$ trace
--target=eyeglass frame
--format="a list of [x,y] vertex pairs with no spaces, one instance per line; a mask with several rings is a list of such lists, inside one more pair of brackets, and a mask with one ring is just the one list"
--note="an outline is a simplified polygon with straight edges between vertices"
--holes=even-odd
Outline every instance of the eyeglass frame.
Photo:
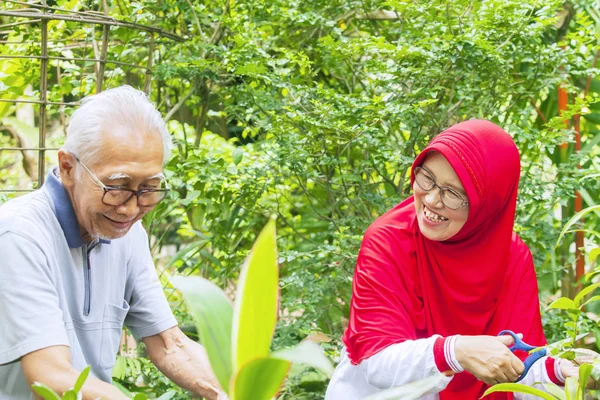
[[[418,166],[420,167],[415,167],[414,171],[415,181],[420,188],[425,191],[428,192],[432,191],[436,186],[439,190],[440,199],[443,205],[448,208],[455,211],[469,205],[469,200],[465,201],[464,197],[454,189],[450,187],[438,185],[436,180],[434,174],[423,166]],[[449,191],[457,196],[461,199],[462,203],[458,208],[453,208],[448,206],[444,201],[444,191]],[[429,189],[424,188],[418,183],[417,176],[418,170],[422,170],[426,172],[431,178],[433,182],[433,186]]]
[[[76,154],[72,153],[71,154],[75,159],[88,173],[94,182],[103,189],[103,194],[101,199],[102,203],[108,206],[119,207],[128,203],[135,195],[138,207],[154,207],[160,203],[165,198],[168,193],[170,189],[167,185],[166,181],[163,180],[166,188],[160,189],[141,189],[135,190],[127,188],[120,188],[108,186],[103,183],[79,158]],[[117,205],[105,203],[104,199],[107,193],[111,191],[115,191],[117,190],[130,192],[132,194],[125,201]],[[149,192],[161,192],[165,193],[162,199],[155,203],[151,205],[141,205],[139,202],[139,196],[143,194]]]

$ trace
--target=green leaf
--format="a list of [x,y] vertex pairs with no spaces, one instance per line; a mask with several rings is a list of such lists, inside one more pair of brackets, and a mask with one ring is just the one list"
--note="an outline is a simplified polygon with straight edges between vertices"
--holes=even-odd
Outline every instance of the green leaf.
[[510,392],[517,393],[530,394],[548,400],[555,400],[557,398],[541,390],[528,386],[522,384],[514,383],[504,383],[495,385],[486,390],[482,398],[492,393],[501,392]]
[[557,398],[557,399],[562,400],[566,400],[566,396],[563,389],[560,387],[556,385],[551,383],[548,383],[543,385],[545,390],[549,393]]
[[587,295],[596,289],[600,286],[600,284],[593,284],[584,288],[577,294],[573,300],[573,301],[578,308],[580,305],[581,300]]
[[115,381],[113,381],[112,384],[119,389],[122,393],[131,398],[133,395],[130,391],[121,384]]
[[440,373],[439,375],[435,375],[422,380],[385,390],[379,392],[366,398],[365,400],[395,400],[399,399],[406,400],[416,400],[420,398],[430,390],[437,386],[444,378]]
[[191,257],[203,249],[209,244],[208,240],[201,239],[190,244],[186,246],[175,254],[164,269],[167,269],[177,262],[177,261],[186,259],[186,257]]
[[594,262],[598,257],[600,254],[600,247],[599,247],[591,250],[589,254],[589,259],[590,263]]
[[277,394],[281,387],[289,370],[290,364],[288,361],[274,358],[260,358],[249,362],[242,367],[232,383],[231,391],[233,400],[270,400]]
[[76,392],[74,390],[70,390],[64,393],[63,394],[62,400],[78,400]]
[[233,161],[233,162],[236,166],[242,161],[244,153],[242,148],[237,146],[233,152],[233,157],[232,155]]
[[142,393],[136,393],[133,397],[133,399],[131,400],[148,400],[148,398],[146,394]]
[[548,307],[548,309],[566,309],[564,310],[578,309],[578,308],[573,300],[565,297],[562,297],[552,302]]
[[156,399],[157,400],[169,400],[174,397],[177,393],[176,391],[168,391]]
[[590,376],[593,369],[593,366],[590,364],[582,364],[579,368],[579,386],[581,397],[582,398],[584,398],[585,393],[585,389]]
[[582,307],[590,303],[600,300],[600,295],[597,295],[592,297],[586,301],[581,305]]
[[242,268],[237,289],[234,310],[232,342],[233,340],[233,366],[235,371],[239,371],[246,363],[256,359],[269,357],[271,342],[277,318],[278,302],[278,272],[276,242],[275,220],[271,219],[259,235],[253,247]]
[[230,379],[233,373],[231,352],[232,344],[231,340],[233,313],[233,309],[230,301],[226,294],[215,284],[201,277],[190,277],[176,276],[171,279],[173,286],[180,290],[196,325],[200,342],[205,348],[212,368],[222,388],[228,388]]
[[125,357],[121,356],[117,356],[116,361],[111,374],[113,378],[122,379],[124,379],[126,374],[127,368],[127,362]]
[[556,249],[559,245],[561,240],[565,233],[569,230],[571,226],[578,222],[582,217],[591,212],[596,210],[600,210],[600,205],[596,205],[584,209],[580,211],[570,218],[563,228],[555,245]]
[[577,378],[571,376],[566,378],[565,387],[565,392],[567,400],[579,400],[577,394],[579,390],[579,385],[577,379]]
[[88,377],[91,369],[91,366],[87,366],[80,374],[73,388],[74,392],[80,392],[80,391]]
[[45,400],[61,400],[61,397],[49,387],[43,384],[37,382],[32,385],[32,389],[40,396]]
[[326,356],[319,345],[311,341],[304,341],[299,344],[289,349],[279,351],[272,353],[271,357],[284,359],[294,363],[303,364],[314,368],[322,372],[331,378],[334,368],[330,360]]

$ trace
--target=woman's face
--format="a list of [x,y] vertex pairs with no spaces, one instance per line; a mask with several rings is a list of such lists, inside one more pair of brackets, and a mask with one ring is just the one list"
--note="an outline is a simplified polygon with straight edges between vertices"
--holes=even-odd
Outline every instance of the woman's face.
[[[468,204],[462,207],[454,210],[444,205],[440,196],[440,190],[437,186],[428,191],[421,188],[415,180],[413,185],[416,213],[420,230],[425,237],[431,240],[439,241],[443,241],[451,238],[459,232],[468,219],[469,208]],[[463,186],[454,170],[444,156],[436,152],[434,152],[427,156],[422,166],[425,169],[430,172],[437,185],[452,189],[456,192],[467,202],[468,200]]]

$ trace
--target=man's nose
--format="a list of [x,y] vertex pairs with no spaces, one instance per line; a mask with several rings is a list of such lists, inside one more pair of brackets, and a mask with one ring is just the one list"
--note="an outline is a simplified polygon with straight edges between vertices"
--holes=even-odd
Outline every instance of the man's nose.
[[116,211],[120,214],[130,216],[134,216],[138,214],[140,210],[138,203],[138,198],[134,195],[126,202],[116,207]]

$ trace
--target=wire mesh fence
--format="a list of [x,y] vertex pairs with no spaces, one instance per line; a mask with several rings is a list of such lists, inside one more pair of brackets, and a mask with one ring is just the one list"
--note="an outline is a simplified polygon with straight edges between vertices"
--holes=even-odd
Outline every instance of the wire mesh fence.
[[[9,139],[0,141],[0,152],[10,152],[16,156],[10,158],[14,166],[20,151],[24,169],[30,179],[30,183],[20,182],[18,187],[6,187],[0,180],[0,193],[18,193],[31,191],[43,184],[48,167],[48,153],[57,151],[59,147],[48,144],[49,122],[49,113],[58,113],[63,135],[66,131],[66,109],[77,106],[80,99],[89,94],[101,92],[107,84],[108,72],[117,68],[130,72],[135,71],[143,76],[143,89],[148,95],[152,89],[152,69],[155,62],[155,47],[158,41],[179,42],[185,40],[174,34],[154,27],[121,20],[109,16],[106,0],[102,0],[101,11],[87,10],[81,11],[49,6],[45,0],[18,1],[14,0],[2,0],[0,10],[0,65],[18,60],[31,63],[31,70],[39,69],[39,84],[37,89],[29,88],[25,93],[15,96],[3,88],[0,81],[0,105],[7,103],[15,107],[32,106],[37,126],[37,146],[28,144],[15,127],[4,123],[0,117],[0,138],[7,135]],[[74,90],[77,94],[61,101],[49,98],[49,71],[53,70],[53,81],[58,83],[72,65],[80,66],[81,87]],[[49,25],[53,21],[61,21],[88,29],[85,37],[49,37]],[[128,62],[108,58],[109,46],[125,46],[130,51],[146,51],[148,56],[144,64]],[[111,30],[125,29],[135,33],[135,39],[126,41],[111,37]],[[15,35],[15,30],[27,29],[27,35]],[[95,81],[92,89],[82,83],[90,80]],[[2,169],[11,165],[0,165]]]

